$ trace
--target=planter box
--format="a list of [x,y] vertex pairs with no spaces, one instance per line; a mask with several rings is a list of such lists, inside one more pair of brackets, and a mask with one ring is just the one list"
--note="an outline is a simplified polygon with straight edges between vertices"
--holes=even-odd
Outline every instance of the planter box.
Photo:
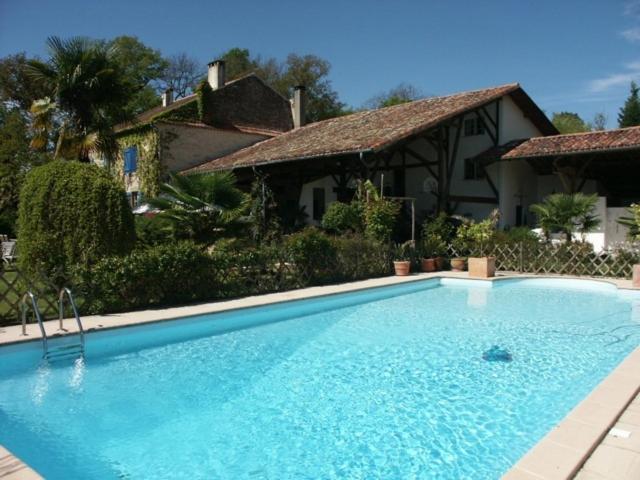
[[632,286],[635,288],[640,288],[640,264],[634,264],[633,267],[632,282]]
[[484,278],[495,277],[495,257],[470,257],[468,260],[468,269],[470,277]]

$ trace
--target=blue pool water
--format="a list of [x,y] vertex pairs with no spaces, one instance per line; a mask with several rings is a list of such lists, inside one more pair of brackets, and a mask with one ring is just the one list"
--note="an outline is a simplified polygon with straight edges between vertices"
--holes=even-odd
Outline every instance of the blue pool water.
[[[40,364],[40,344],[0,348],[0,442],[49,479],[169,478],[236,479],[396,478],[497,479],[600,382],[640,341],[640,298],[594,282],[532,280],[491,283],[435,280],[262,308],[89,334],[85,363]],[[486,361],[482,355],[495,346],[510,353],[511,361]]]

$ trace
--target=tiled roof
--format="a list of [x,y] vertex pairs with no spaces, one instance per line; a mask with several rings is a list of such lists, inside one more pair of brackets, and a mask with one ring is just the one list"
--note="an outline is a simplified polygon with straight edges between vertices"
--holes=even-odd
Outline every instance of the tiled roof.
[[520,139],[512,140],[501,145],[489,147],[488,149],[480,153],[473,158],[479,160],[485,164],[500,160],[504,155],[510,151],[529,139]]
[[640,127],[629,127],[629,128],[582,133],[558,135],[543,137],[535,137],[530,139],[503,155],[502,159],[515,159],[577,154],[595,152],[602,152],[635,149],[640,149]]
[[531,114],[540,119],[541,129],[553,129],[548,120],[523,91],[518,84],[514,83],[486,89],[465,92],[447,96],[428,98],[408,103],[375,110],[359,112],[349,115],[314,123],[261,142],[224,157],[213,160],[190,170],[191,172],[220,170],[254,166],[263,164],[380,150],[398,141],[426,130],[444,121],[469,110],[479,107],[508,94],[519,95],[513,99],[526,104],[528,108],[537,111]]

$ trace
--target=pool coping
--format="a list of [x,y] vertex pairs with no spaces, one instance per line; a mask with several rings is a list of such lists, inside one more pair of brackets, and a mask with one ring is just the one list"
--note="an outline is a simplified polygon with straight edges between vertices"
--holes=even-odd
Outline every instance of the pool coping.
[[[573,478],[631,402],[640,392],[640,345],[632,352],[580,403],[504,474],[503,480],[554,480]],[[217,313],[320,297],[430,279],[448,278],[465,279],[472,281],[498,281],[508,279],[544,278],[586,280],[597,281],[614,285],[619,289],[638,290],[632,287],[630,280],[554,275],[521,274],[510,272],[500,272],[497,277],[482,279],[469,277],[468,272],[435,272],[416,274],[404,277],[392,276],[326,286],[308,288],[195,305],[83,317],[83,324],[86,332],[124,328],[137,325],[162,322],[201,315]],[[0,462],[0,479],[5,480],[30,479],[43,478],[0,445],[0,461],[20,467],[5,473]],[[42,340],[36,324],[28,324],[28,329],[36,332],[21,336],[21,325],[0,327],[0,347],[9,345]],[[49,334],[48,338],[77,333],[76,323],[66,319],[68,329]],[[44,321],[45,327],[57,327],[58,320]]]

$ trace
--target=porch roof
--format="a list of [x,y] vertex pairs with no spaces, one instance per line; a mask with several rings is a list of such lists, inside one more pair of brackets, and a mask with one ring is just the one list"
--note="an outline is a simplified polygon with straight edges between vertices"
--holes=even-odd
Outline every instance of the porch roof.
[[509,94],[544,134],[558,133],[543,113],[517,83],[500,86],[439,97],[433,97],[376,110],[364,111],[315,123],[293,130],[256,144],[224,157],[218,158],[188,170],[187,173],[192,173],[249,167],[292,161],[366,152],[379,152],[395,143],[425,131],[461,114],[481,107]]
[[502,159],[506,160],[521,159],[530,159],[544,157],[553,157],[589,154],[598,154],[636,150],[640,153],[640,127],[631,127],[621,129],[549,136],[532,138],[524,142],[502,155]]

